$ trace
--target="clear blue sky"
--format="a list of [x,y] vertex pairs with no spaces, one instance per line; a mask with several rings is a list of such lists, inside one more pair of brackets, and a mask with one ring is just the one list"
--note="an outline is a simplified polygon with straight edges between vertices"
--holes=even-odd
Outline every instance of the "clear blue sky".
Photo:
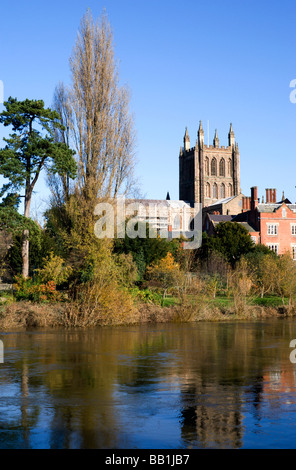
[[[296,166],[296,105],[290,102],[290,81],[296,78],[296,5],[294,0],[273,1],[202,0],[103,0],[57,0],[45,1],[1,0],[0,12],[1,20],[0,39],[1,47],[0,78],[4,83],[4,97],[43,99],[47,106],[51,105],[54,88],[59,81],[69,82],[69,69],[68,62],[82,15],[90,8],[96,18],[105,8],[114,33],[115,53],[120,62],[120,79],[132,90],[131,110],[134,114],[137,134],[137,171],[143,195],[150,198],[164,198],[169,190],[172,199],[178,199],[178,154],[187,125],[192,147],[195,143],[199,120],[202,120],[207,142],[207,121],[210,129],[210,144],[216,127],[221,145],[227,145],[227,134],[232,121],[241,156],[241,191],[248,196],[250,186],[257,185],[260,198],[266,187],[276,187],[280,197],[282,190],[295,203],[296,195],[294,170]],[[48,189],[40,182],[38,198],[46,198]],[[5,130],[0,127],[0,139]]]

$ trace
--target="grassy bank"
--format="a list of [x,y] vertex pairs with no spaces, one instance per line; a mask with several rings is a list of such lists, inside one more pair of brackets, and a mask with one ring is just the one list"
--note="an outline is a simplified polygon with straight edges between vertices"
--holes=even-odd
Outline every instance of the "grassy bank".
[[202,297],[198,299],[187,298],[181,301],[172,297],[164,300],[164,305],[156,305],[152,303],[137,302],[122,316],[113,311],[108,312],[97,309],[90,312],[87,307],[83,311],[74,302],[38,303],[23,301],[16,302],[11,299],[2,299],[2,304],[0,308],[0,327],[2,331],[13,329],[54,328],[83,328],[99,326],[149,323],[180,322],[215,321],[248,320],[292,316],[296,314],[296,308],[289,309],[287,305],[283,305],[279,298],[253,299],[246,304],[243,309],[237,312],[233,299],[225,297],[210,299]]

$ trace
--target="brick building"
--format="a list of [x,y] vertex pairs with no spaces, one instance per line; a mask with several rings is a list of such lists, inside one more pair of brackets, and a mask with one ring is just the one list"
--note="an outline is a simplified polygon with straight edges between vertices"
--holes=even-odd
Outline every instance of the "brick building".
[[240,158],[238,145],[235,141],[235,137],[231,123],[228,138],[228,147],[220,146],[217,131],[215,133],[213,145],[206,146],[204,142],[204,133],[201,121],[200,124],[195,147],[190,148],[190,140],[188,132],[186,127],[184,139],[184,146],[180,148],[179,161],[179,199],[191,203],[200,203],[205,207],[218,201],[219,200],[235,196],[240,194]]
[[247,223],[250,228],[249,231],[251,236],[255,243],[260,243],[268,247],[280,255],[289,252],[292,258],[296,260],[296,204],[293,204],[287,199],[283,195],[281,200],[277,202],[276,189],[266,189],[266,196],[265,201],[259,202],[257,187],[251,187],[251,197],[243,197],[242,202],[242,212],[233,217],[231,221],[242,223]]

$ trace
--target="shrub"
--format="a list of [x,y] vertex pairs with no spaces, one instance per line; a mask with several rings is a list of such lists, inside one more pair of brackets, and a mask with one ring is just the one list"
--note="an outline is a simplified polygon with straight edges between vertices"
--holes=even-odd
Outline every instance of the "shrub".
[[65,266],[65,262],[60,256],[56,256],[52,251],[49,256],[43,259],[44,264],[43,268],[36,270],[38,276],[43,283],[53,282],[55,285],[59,285],[63,284],[68,280],[72,270],[70,267]]
[[35,302],[50,302],[59,301],[63,300],[61,293],[57,292],[55,283],[52,281],[48,281],[47,283],[41,284],[34,283],[31,278],[25,278],[22,276],[16,276],[14,286],[14,294],[17,301],[23,300],[27,300]]

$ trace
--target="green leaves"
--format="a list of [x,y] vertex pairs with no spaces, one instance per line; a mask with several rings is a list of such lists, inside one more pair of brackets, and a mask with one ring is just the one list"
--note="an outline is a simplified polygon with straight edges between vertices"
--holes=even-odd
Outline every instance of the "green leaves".
[[74,159],[75,152],[65,144],[55,142],[55,138],[54,133],[55,129],[64,129],[58,120],[59,116],[57,112],[44,107],[44,102],[41,100],[29,100],[19,101],[15,98],[10,97],[4,104],[7,109],[0,114],[0,122],[7,126],[12,126],[13,132],[9,137],[4,139],[6,146],[0,150],[0,174],[10,182],[3,186],[0,195],[2,195],[7,191],[20,191],[22,187],[26,186],[26,192],[32,194],[33,188],[39,176],[41,170],[45,167],[51,172],[61,174],[67,174],[70,179],[76,177],[76,163]]
[[74,158],[74,153],[67,145],[55,142],[55,130],[64,128],[59,121],[59,113],[48,108],[44,108],[43,100],[28,100],[20,101],[11,97],[4,103],[6,110],[0,114],[0,122],[5,126],[12,126],[13,132],[8,138],[4,139],[6,146],[0,150],[0,174],[7,179],[0,192],[1,198],[7,191],[18,193],[23,189],[25,190],[24,209],[24,221],[16,210],[10,207],[3,207],[0,216],[0,228],[7,230],[17,230],[21,227],[24,231],[24,235],[22,248],[23,274],[26,278],[29,274],[29,240],[28,235],[33,228],[29,227],[30,223],[29,214],[32,194],[41,171],[45,168],[49,171],[71,178],[76,176],[76,164]]
[[48,132],[52,132],[52,127],[57,128],[61,127],[60,123],[58,122],[59,116],[57,112],[48,108],[44,108],[44,102],[41,100],[31,100],[27,99],[23,101],[19,101],[15,98],[9,97],[8,101],[4,102],[4,106],[6,107],[6,111],[3,111],[0,116],[0,123],[2,123],[6,126],[12,125],[13,131],[21,133],[26,132],[30,132],[32,128],[32,123],[37,121],[40,126]]
[[223,254],[226,260],[231,263],[232,267],[244,255],[250,252],[254,251],[255,247],[247,230],[247,229],[240,224],[235,222],[221,222],[216,226],[214,236],[208,237],[205,233],[203,236],[202,246],[199,251],[201,258],[206,258],[210,251],[217,251]]

